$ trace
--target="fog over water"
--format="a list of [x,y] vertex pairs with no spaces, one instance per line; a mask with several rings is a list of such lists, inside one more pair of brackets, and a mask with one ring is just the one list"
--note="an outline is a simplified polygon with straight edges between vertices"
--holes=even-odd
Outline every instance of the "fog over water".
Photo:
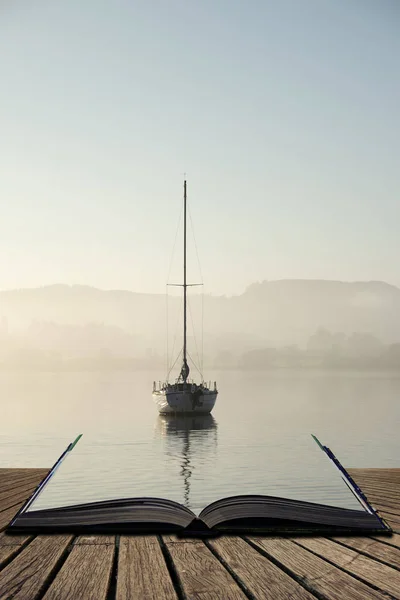
[[[153,372],[75,373],[0,373],[2,417],[0,428],[0,467],[49,467],[79,432],[93,448],[73,477],[76,486],[85,481],[85,473],[93,471],[97,482],[109,479],[109,483],[97,486],[101,495],[108,486],[118,486],[134,495],[158,495],[167,493],[193,507],[225,495],[248,492],[314,495],[318,480],[312,466],[318,459],[320,451],[309,435],[314,433],[331,448],[346,467],[398,467],[400,448],[398,433],[400,421],[400,376],[369,373],[290,371],[277,370],[269,373],[210,372],[210,377],[217,380],[220,391],[212,416],[182,419],[159,417],[151,397]],[[331,500],[336,495],[324,483],[318,493],[320,500]]]

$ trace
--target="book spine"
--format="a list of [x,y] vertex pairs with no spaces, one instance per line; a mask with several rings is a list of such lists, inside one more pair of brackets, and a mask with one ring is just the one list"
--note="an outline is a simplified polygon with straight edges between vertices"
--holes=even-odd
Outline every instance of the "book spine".
[[39,484],[36,488],[33,493],[22,506],[14,517],[10,523],[8,527],[12,527],[18,517],[29,508],[29,507],[43,489],[57,469],[61,463],[67,455],[75,446],[79,440],[83,436],[80,434],[74,441],[70,443],[63,453],[59,457],[52,467],[49,472]]
[[216,537],[221,534],[217,531],[209,528],[203,520],[197,517],[186,527],[182,530],[179,531],[175,534],[179,537]]

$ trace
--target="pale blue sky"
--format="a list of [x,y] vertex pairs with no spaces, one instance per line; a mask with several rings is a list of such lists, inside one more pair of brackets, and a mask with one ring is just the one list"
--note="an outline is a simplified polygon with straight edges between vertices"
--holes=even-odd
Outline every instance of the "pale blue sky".
[[253,281],[279,278],[381,279],[400,286],[399,184],[400,128],[400,3],[396,0],[139,0],[17,0],[0,4],[0,160],[0,219],[0,289],[58,283],[71,283],[154,292],[163,292],[180,208],[183,173],[187,173],[189,198],[207,292],[222,294],[240,293]]

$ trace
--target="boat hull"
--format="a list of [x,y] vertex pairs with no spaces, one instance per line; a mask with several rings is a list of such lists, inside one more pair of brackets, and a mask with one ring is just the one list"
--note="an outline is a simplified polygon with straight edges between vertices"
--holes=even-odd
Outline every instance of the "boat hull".
[[160,414],[209,414],[214,407],[217,397],[218,391],[205,390],[200,396],[195,398],[190,390],[162,390],[153,392],[153,398]]

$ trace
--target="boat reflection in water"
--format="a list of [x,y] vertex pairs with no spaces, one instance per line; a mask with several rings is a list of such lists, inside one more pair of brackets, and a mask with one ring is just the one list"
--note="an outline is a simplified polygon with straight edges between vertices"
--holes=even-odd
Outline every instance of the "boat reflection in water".
[[[178,457],[183,486],[183,504],[190,509],[196,508],[196,504],[191,497],[190,488],[193,471],[197,469],[207,473],[207,465],[216,456],[217,444],[217,422],[211,414],[199,415],[171,415],[158,415],[156,426],[156,433],[166,440],[166,453],[173,461]],[[202,482],[198,480],[196,487],[202,488]]]

